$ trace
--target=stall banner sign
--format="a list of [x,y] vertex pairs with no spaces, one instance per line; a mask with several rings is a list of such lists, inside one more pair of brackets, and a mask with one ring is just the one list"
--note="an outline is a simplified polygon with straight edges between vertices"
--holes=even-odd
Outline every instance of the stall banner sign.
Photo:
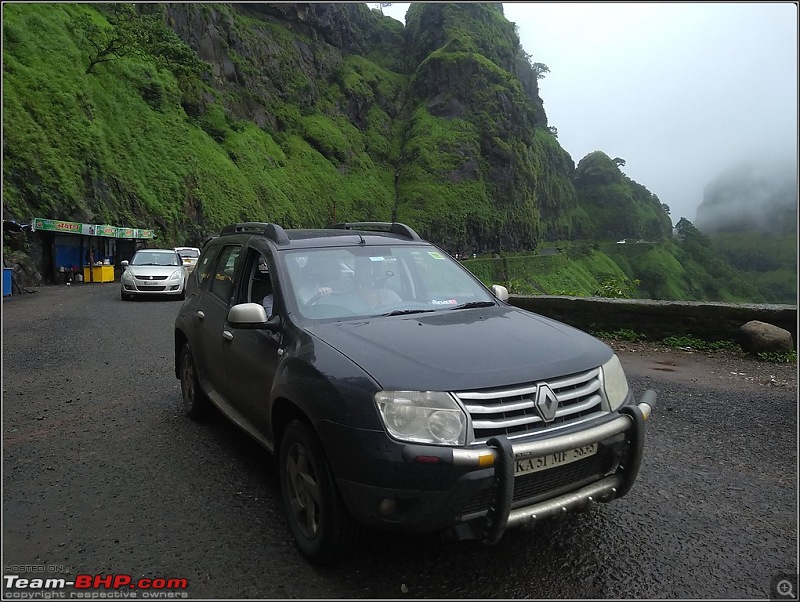
[[117,238],[134,239],[150,239],[155,238],[155,232],[151,229],[138,229],[121,227],[117,229]]
[[96,236],[113,237],[117,237],[117,232],[118,228],[114,226],[106,225],[96,225]]
[[88,224],[40,218],[33,218],[31,225],[32,231],[41,230],[85,235],[90,236],[100,236],[130,239],[152,239],[156,237],[154,229],[140,229],[124,227],[118,227],[110,225],[102,225]]
[[34,218],[32,224],[32,230],[34,231],[38,229],[40,230],[71,233],[76,234],[82,234],[82,224],[76,222],[72,222],[57,220],[52,220],[40,218]]

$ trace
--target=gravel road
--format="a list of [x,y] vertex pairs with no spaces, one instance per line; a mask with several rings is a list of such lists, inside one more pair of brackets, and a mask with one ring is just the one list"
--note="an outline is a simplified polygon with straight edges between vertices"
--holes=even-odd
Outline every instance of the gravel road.
[[[172,324],[180,302],[165,300],[120,302],[118,283],[44,287],[3,301],[3,573],[29,576],[30,567],[45,567],[47,576],[108,573],[154,578],[187,578],[190,598],[410,598],[768,598],[774,577],[797,573],[797,511],[798,429],[796,365],[763,364],[739,354],[670,350],[650,345],[615,343],[634,390],[656,389],[659,403],[648,425],[645,459],[635,488],[621,500],[530,529],[509,531],[496,547],[393,535],[374,535],[342,566],[321,570],[309,565],[294,548],[283,517],[277,475],[270,456],[218,416],[199,424],[181,416],[179,385],[173,374]],[[4,582],[4,599],[17,593]],[[126,597],[144,597],[141,591],[125,591]]]

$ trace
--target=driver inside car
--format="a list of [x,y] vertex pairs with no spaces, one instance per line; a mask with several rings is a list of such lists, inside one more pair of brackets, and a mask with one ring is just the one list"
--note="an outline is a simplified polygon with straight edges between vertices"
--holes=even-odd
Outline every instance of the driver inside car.
[[337,261],[333,258],[324,255],[320,253],[314,253],[308,259],[302,271],[303,284],[297,290],[298,299],[304,304],[322,297],[329,296],[333,291],[333,286],[341,277],[341,271]]

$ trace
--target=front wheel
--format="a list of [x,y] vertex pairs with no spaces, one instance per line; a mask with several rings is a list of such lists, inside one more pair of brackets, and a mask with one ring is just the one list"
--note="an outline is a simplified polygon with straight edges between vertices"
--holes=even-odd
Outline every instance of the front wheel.
[[181,349],[180,368],[180,378],[182,398],[184,411],[187,416],[196,419],[202,418],[208,411],[209,403],[208,399],[201,389],[196,368],[188,341],[184,343]]
[[351,544],[357,529],[345,508],[337,489],[320,442],[310,427],[302,421],[294,420],[285,429],[280,448],[280,475],[282,495],[290,529],[299,550],[312,562],[319,565],[330,565],[337,561]]

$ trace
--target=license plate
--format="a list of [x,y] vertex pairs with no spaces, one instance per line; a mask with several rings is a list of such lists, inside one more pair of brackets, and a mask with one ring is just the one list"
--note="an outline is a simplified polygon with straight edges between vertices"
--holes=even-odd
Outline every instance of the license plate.
[[598,450],[598,443],[593,443],[578,448],[536,457],[524,458],[519,458],[515,459],[515,477],[526,474],[546,470],[571,463],[596,454]]

